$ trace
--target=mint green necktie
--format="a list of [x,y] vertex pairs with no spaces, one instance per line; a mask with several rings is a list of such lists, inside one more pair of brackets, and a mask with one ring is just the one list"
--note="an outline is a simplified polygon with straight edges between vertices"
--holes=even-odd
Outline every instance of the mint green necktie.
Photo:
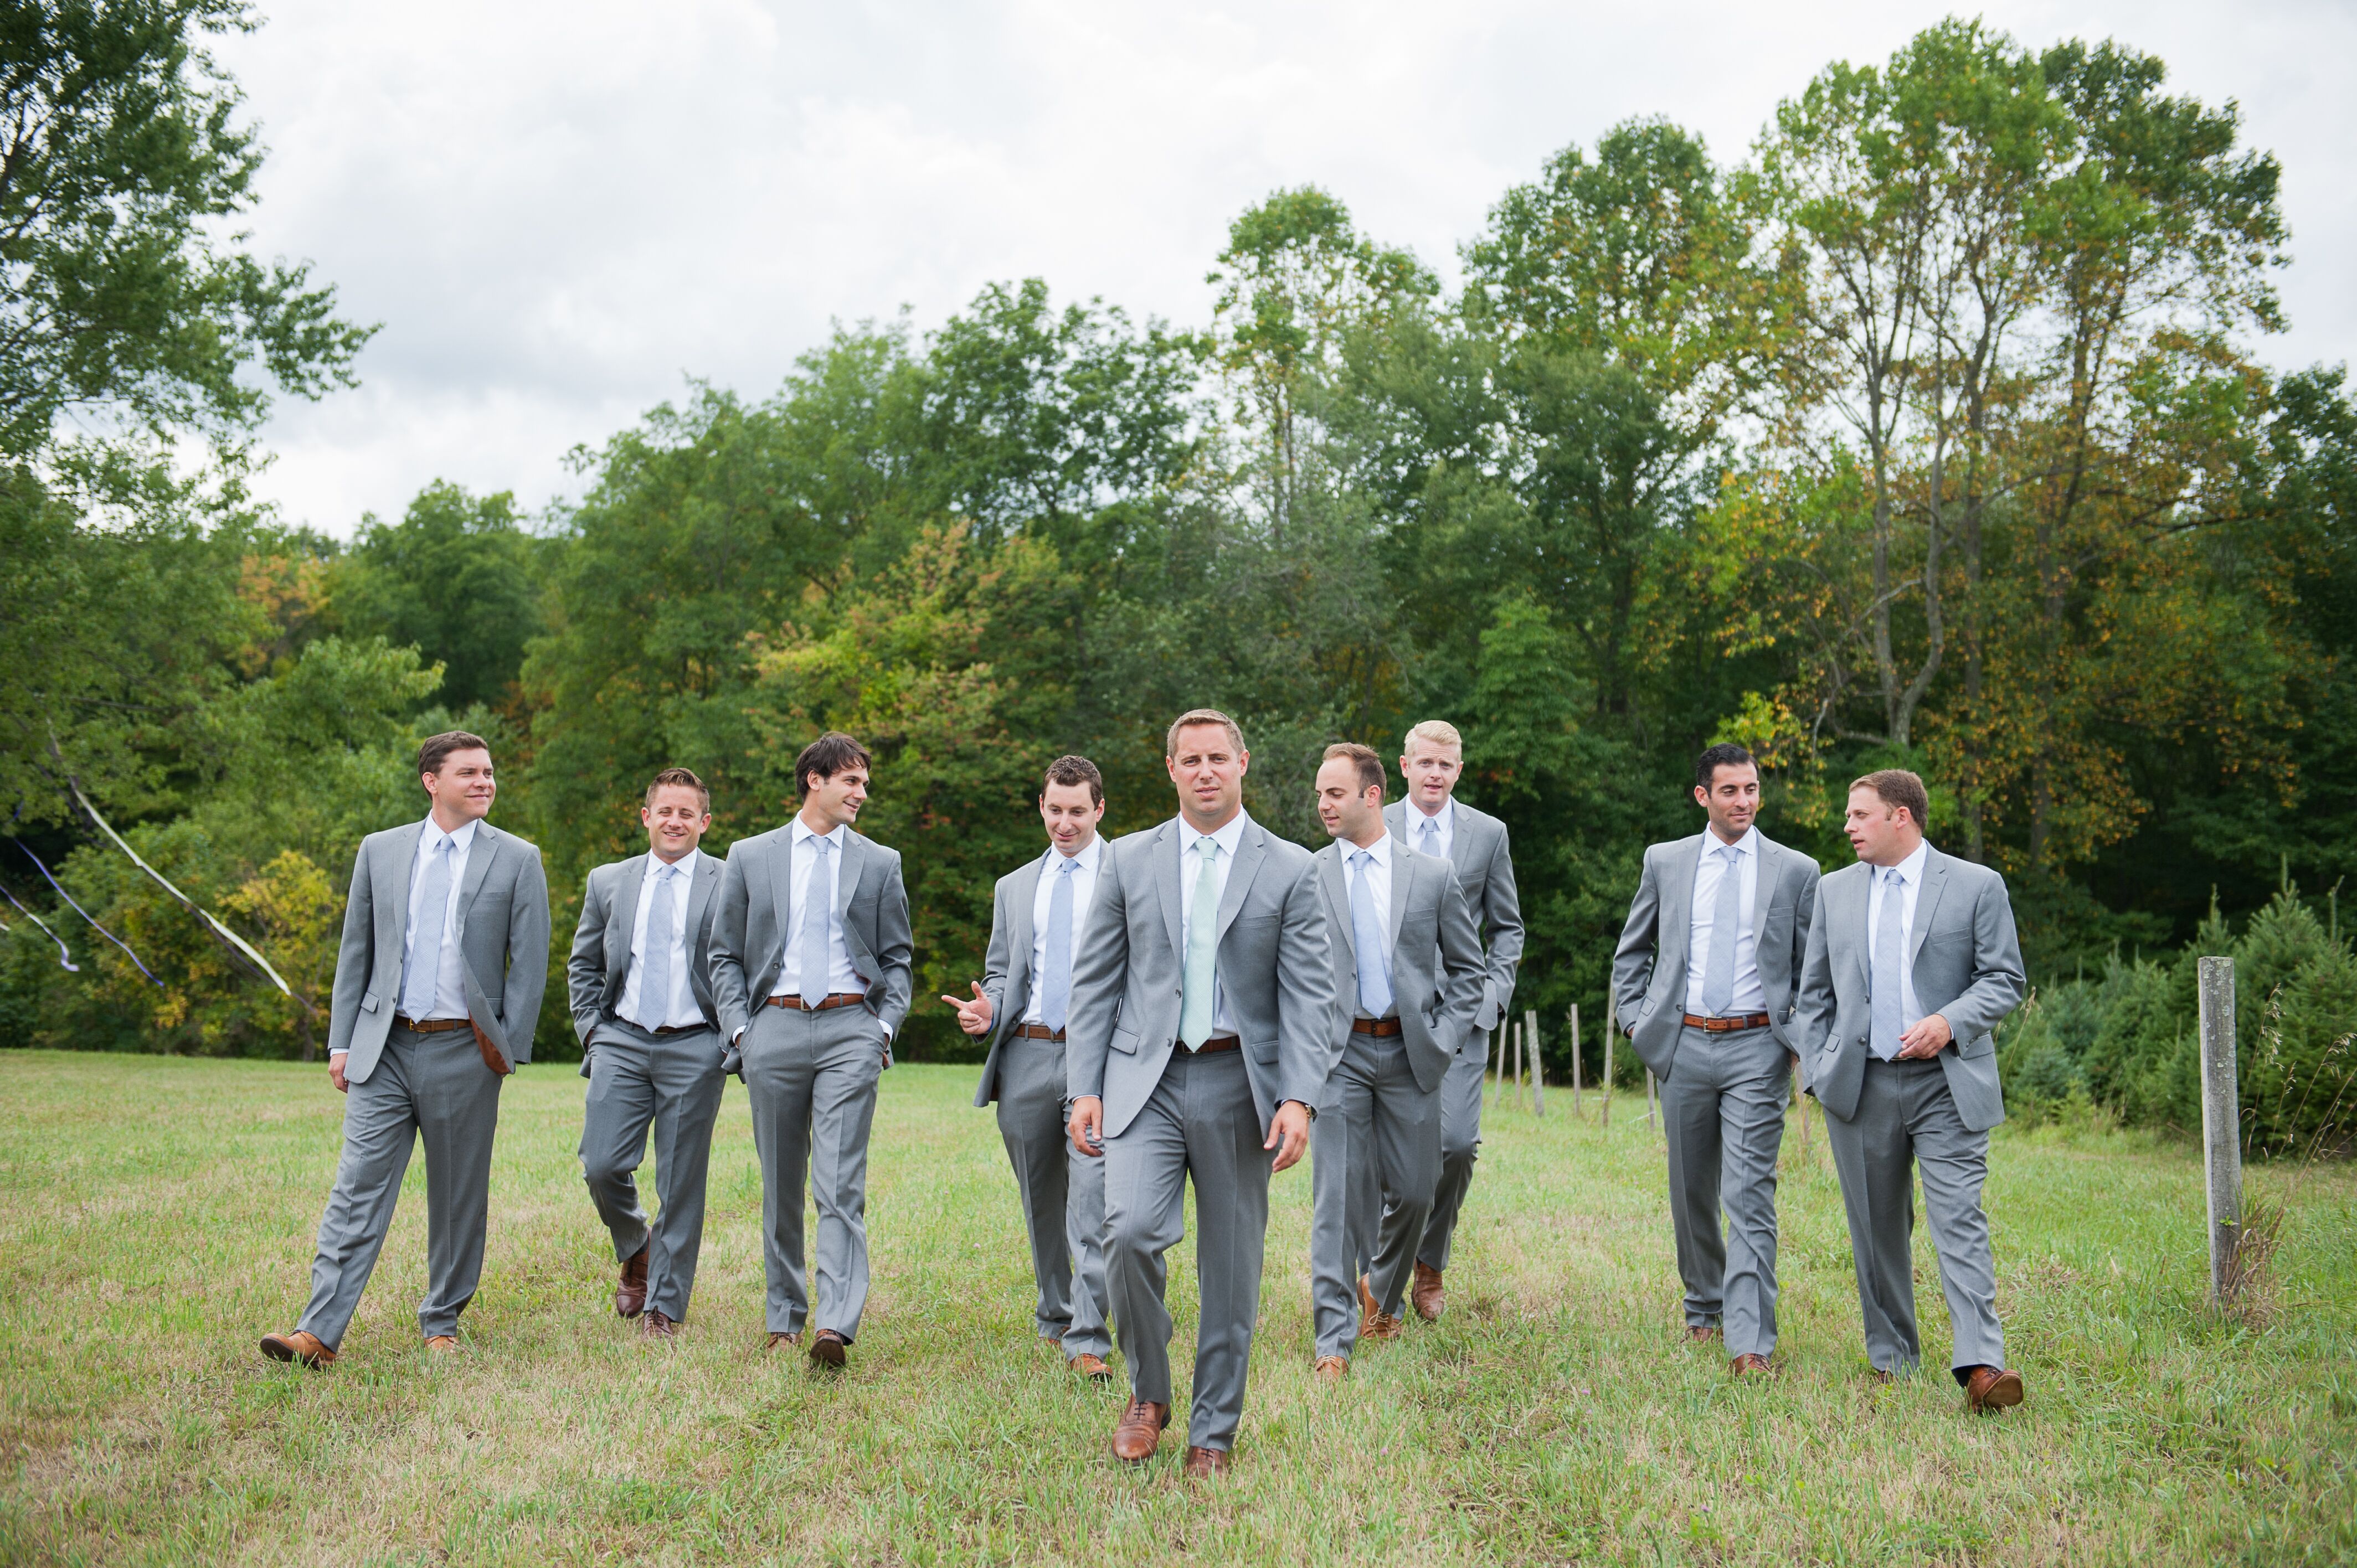
[[1185,959],[1180,1038],[1191,1051],[1200,1047],[1213,1033],[1216,1012],[1214,993],[1219,892],[1216,876],[1216,857],[1220,849],[1215,840],[1207,836],[1198,839],[1199,873],[1192,895]]

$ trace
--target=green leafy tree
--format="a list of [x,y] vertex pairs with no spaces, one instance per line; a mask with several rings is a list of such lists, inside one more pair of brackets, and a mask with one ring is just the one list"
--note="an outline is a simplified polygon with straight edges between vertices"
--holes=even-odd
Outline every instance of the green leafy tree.
[[423,489],[395,524],[365,516],[358,540],[335,566],[330,592],[334,617],[350,635],[416,647],[425,660],[442,666],[441,697],[452,706],[493,705],[511,700],[528,642],[541,628],[533,539],[524,532],[509,491],[475,498],[456,485],[438,480]]

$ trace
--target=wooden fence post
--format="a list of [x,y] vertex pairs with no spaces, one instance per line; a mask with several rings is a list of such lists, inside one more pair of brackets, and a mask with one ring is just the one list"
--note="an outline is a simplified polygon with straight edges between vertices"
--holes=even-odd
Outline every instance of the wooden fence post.
[[1613,1093],[1612,1057],[1617,1033],[1617,997],[1608,989],[1603,1049],[1600,1120],[1599,1124],[1608,1128]]
[[1492,1110],[1502,1107],[1506,1088],[1508,1066],[1507,1054],[1508,1021],[1501,1015],[1498,1025],[1494,1042],[1496,1059],[1494,1080],[1495,1088],[1491,1097]]
[[1578,1004],[1575,1002],[1569,1004],[1568,1014],[1573,1063],[1573,1112],[1576,1119],[1583,1116],[1584,1067],[1581,1058],[1581,1036]]
[[1543,1118],[1544,1112],[1543,1060],[1535,1009],[1527,1009],[1525,1015],[1524,1036],[1528,1043],[1532,1072],[1533,1104],[1534,1114]]
[[2198,960],[2200,1047],[2202,1090],[2202,1118],[2212,1299],[2214,1305],[2225,1305],[2233,1289],[2234,1257],[2241,1219],[2241,1176],[2239,1154],[2239,1106],[2235,1051],[2235,987],[2233,958],[2203,956]]

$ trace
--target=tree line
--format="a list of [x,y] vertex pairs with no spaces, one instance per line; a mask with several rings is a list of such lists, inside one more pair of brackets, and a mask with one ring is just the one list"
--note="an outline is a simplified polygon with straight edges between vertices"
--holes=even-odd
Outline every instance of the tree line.
[[[1554,1069],[1568,1072],[1567,1005],[1600,1016],[1609,954],[1648,842],[1695,831],[1690,759],[1715,738],[1743,741],[1766,763],[1765,830],[1835,866],[1847,779],[1898,764],[1932,782],[1934,840],[2007,873],[2040,997],[2007,1035],[2008,1089],[2027,1106],[2091,1101],[2142,1122],[2185,1122],[2190,953],[2257,944],[2287,959],[2243,987],[2249,1041],[2275,1053],[2267,1139],[2345,1135],[2357,973],[2334,897],[2357,845],[2350,791],[2357,424],[2339,369],[2272,371],[2256,351],[2283,323],[2271,278],[2289,259],[2275,159],[2243,144],[2236,111],[2169,93],[2161,61],[2116,43],[2031,48],[1973,21],[1940,23],[1878,66],[1828,65],[1730,161],[1666,120],[1637,119],[1558,153],[1492,205],[1451,286],[1316,187],[1279,191],[1239,215],[1209,268],[1210,317],[1179,327],[1025,280],[990,285],[932,332],[901,319],[839,327],[761,397],[700,383],[575,458],[579,495],[537,512],[440,482],[342,541],[278,524],[247,495],[264,395],[332,391],[366,338],[302,272],[253,259],[213,220],[242,209],[259,151],[200,43],[242,11],[185,2],[18,26],[5,63],[20,146],[0,185],[0,434],[5,436],[0,786],[11,800],[0,1036],[14,1042],[262,1055],[310,1048],[357,838],[421,810],[408,760],[418,736],[458,725],[490,737],[504,779],[498,820],[544,846],[563,941],[587,868],[633,850],[639,789],[663,765],[694,767],[715,789],[714,848],[783,820],[795,748],[823,727],[857,734],[879,757],[863,829],[905,854],[924,996],[978,974],[995,877],[1039,848],[1032,796],[1048,760],[1079,751],[1105,771],[1115,832],[1168,814],[1159,727],[1200,703],[1236,714],[1252,749],[1247,807],[1282,834],[1319,843],[1308,781],[1329,740],[1364,740],[1390,757],[1409,723],[1441,715],[1467,736],[1467,796],[1510,823],[1531,938],[1517,1006],[1537,1008]],[[296,994],[281,995],[92,828],[75,786],[164,876],[255,942]],[[952,1056],[963,1037],[920,1007],[907,1048]],[[565,1055],[570,1030],[552,997],[539,1048]]]

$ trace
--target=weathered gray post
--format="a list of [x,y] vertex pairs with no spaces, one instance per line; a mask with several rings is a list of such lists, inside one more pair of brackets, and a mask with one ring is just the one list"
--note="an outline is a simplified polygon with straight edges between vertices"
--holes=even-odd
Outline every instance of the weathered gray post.
[[1652,1131],[1656,1127],[1657,1083],[1649,1067],[1646,1072],[1648,1130]]
[[1602,1059],[1602,1101],[1599,1124],[1608,1127],[1613,1090],[1612,1058],[1614,1041],[1617,1035],[1617,999],[1608,988],[1607,1009]]
[[1582,1100],[1584,1086],[1584,1068],[1581,1058],[1581,1036],[1577,1004],[1574,1002],[1569,1006],[1568,1014],[1573,1065],[1574,1113],[1576,1119],[1583,1115]]
[[2212,1294],[2212,1304],[2224,1305],[2232,1290],[2234,1254],[2241,1217],[2241,1176],[2239,1153],[2239,1107],[2235,1052],[2235,993],[2233,958],[2204,956],[2198,960],[2200,1050]]
[[1491,1098],[1493,1110],[1501,1107],[1506,1092],[1508,1066],[1507,1043],[1509,1021],[1501,1015],[1497,1028],[1495,1042],[1496,1049],[1495,1089]]
[[1524,1035],[1528,1045],[1532,1073],[1533,1103],[1534,1115],[1544,1117],[1544,1083],[1543,1062],[1535,1009],[1528,1009],[1525,1014]]

